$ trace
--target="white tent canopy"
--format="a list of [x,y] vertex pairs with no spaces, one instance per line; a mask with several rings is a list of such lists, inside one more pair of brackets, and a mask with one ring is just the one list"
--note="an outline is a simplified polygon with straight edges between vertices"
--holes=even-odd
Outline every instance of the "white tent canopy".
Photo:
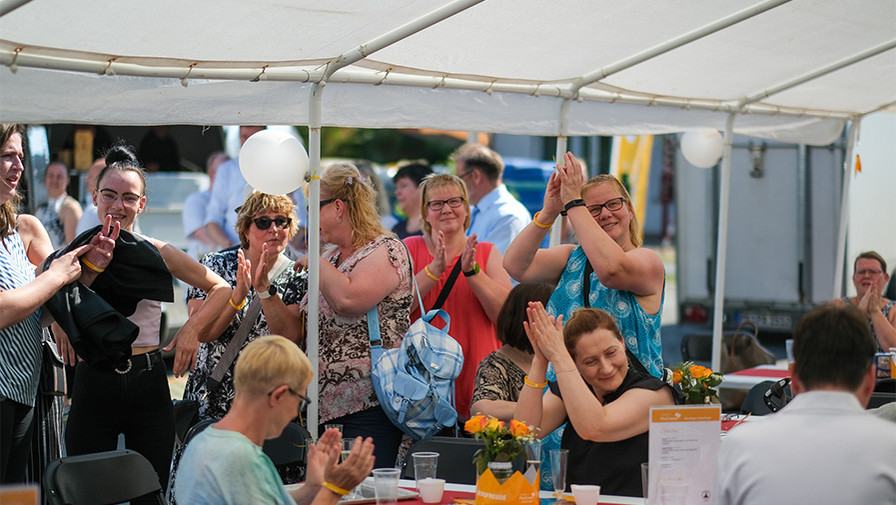
[[[618,2],[587,0],[534,1],[530,0],[424,0],[338,1],[209,0],[99,3],[88,0],[3,0],[0,21],[0,62],[18,71],[0,73],[0,113],[9,121],[120,124],[308,124],[310,85],[327,77],[321,112],[322,126],[420,127],[545,135],[664,133],[703,127],[723,128],[729,110],[747,114],[735,123],[736,133],[795,142],[825,144],[837,137],[845,120],[896,102],[896,5],[892,0],[828,1],[763,1],[751,6],[742,1]],[[570,97],[568,117],[561,122],[561,106]],[[806,77],[843,67],[800,84]]]
[[[0,63],[10,71],[0,70],[0,117],[3,122],[120,124],[308,124],[312,167],[319,165],[320,126],[409,127],[559,136],[559,152],[566,136],[665,133],[702,128],[725,129],[728,145],[722,166],[715,337],[720,340],[731,133],[806,144],[825,145],[839,137],[846,122],[896,105],[896,3],[892,0],[764,0],[751,4],[738,0],[627,1],[591,0],[377,0],[291,0],[174,0],[98,2],[90,0],[0,0]],[[309,356],[316,362],[317,296],[309,304]],[[311,205],[310,229],[317,231],[318,206]],[[311,201],[319,200],[318,181],[311,184]],[[312,274],[308,290],[318,293],[318,279]],[[320,243],[314,232],[308,245],[313,251]],[[310,270],[316,273],[318,257],[312,254]],[[308,420],[314,433],[316,415]]]

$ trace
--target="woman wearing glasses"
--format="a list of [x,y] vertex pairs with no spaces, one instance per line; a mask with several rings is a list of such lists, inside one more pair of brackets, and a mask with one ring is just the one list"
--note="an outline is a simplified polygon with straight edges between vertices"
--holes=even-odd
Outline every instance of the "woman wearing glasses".
[[[628,348],[652,375],[661,378],[663,371],[660,332],[664,287],[664,265],[656,252],[641,246],[640,229],[628,191],[615,177],[607,175],[596,176],[583,185],[582,164],[570,153],[566,153],[564,165],[559,166],[548,182],[542,208],[510,245],[504,258],[504,266],[513,278],[521,282],[548,282],[557,285],[547,307],[551,314],[567,319],[580,307],[595,307],[610,313],[617,321]],[[562,245],[546,249],[538,249],[555,219],[562,214],[566,214],[579,240],[580,246]]]
[[896,301],[887,299],[882,294],[889,278],[886,262],[882,256],[873,250],[860,253],[854,263],[853,281],[856,291],[856,297],[845,297],[832,301],[831,305],[838,307],[849,305],[856,305],[866,316],[879,352],[887,352],[896,345]]
[[[324,249],[320,263],[319,332],[319,418],[321,423],[341,424],[344,438],[372,437],[375,445],[376,466],[392,468],[395,464],[402,433],[388,418],[377,399],[371,378],[370,344],[366,313],[375,307],[378,312],[382,345],[386,349],[398,347],[408,327],[411,302],[411,270],[407,253],[400,241],[381,224],[373,188],[363,181],[359,172],[352,163],[340,162],[329,165],[321,175],[320,216],[320,238],[330,246]],[[307,309],[308,296],[301,303],[303,310]]]
[[[256,314],[243,331],[247,333],[239,347],[240,351],[258,337],[273,334],[282,335],[297,343],[302,332],[298,303],[306,290],[305,275],[293,271],[293,262],[282,253],[298,229],[292,201],[287,195],[269,195],[254,190],[237,210],[236,230],[241,246],[209,254],[202,258],[201,263],[220,276],[234,288],[229,303],[221,310],[207,332],[201,335],[196,369],[188,377],[183,399],[196,399],[199,403],[199,420],[223,418],[234,400],[233,376],[236,356],[227,364],[219,384],[211,388],[208,382],[250,311]],[[191,286],[187,292],[187,303],[190,314],[198,311],[206,302],[206,292]],[[304,477],[302,469],[298,465],[278,468],[285,483],[298,482]],[[179,446],[175,458],[175,472],[182,450]],[[253,303],[259,304],[261,309],[256,312],[252,307]]]
[[[98,258],[82,259],[84,270],[97,274],[90,287],[137,327],[138,332],[130,347],[130,358],[121,364],[113,363],[111,370],[97,362],[80,361],[76,365],[71,409],[68,417],[65,436],[68,455],[115,450],[120,434],[124,434],[126,447],[140,453],[152,463],[163,487],[167,485],[174,438],[173,410],[167,379],[167,370],[159,349],[160,337],[161,304],[166,288],[170,298],[170,275],[208,292],[208,301],[202,310],[195,311],[174,338],[168,349],[176,347],[174,373],[181,376],[195,365],[199,337],[227,305],[232,290],[223,279],[198,263],[181,250],[161,241],[131,233],[136,218],[146,205],[144,173],[132,152],[124,146],[114,146],[106,156],[106,166],[99,175],[93,197],[103,222],[98,238],[115,241],[115,246]],[[75,364],[77,358],[68,339],[57,335],[61,354],[69,364]],[[121,282],[122,267],[131,276],[132,282]],[[126,310],[121,308],[124,297],[134,301]],[[113,290],[106,289],[112,283],[119,283]],[[136,259],[134,251],[141,251],[142,256]]]
[[[442,307],[451,317],[449,333],[462,346],[464,357],[463,369],[455,382],[455,395],[458,415],[465,418],[470,416],[470,408],[478,363],[501,346],[495,335],[498,315],[511,288],[511,280],[501,264],[501,253],[489,242],[478,242],[476,235],[464,236],[470,221],[470,205],[466,186],[461,179],[453,175],[440,174],[427,177],[422,184],[421,212],[424,219],[424,236],[407,237],[405,241],[413,259],[417,282],[422,296],[425,310],[431,309],[445,287],[454,267],[459,263],[460,271]],[[421,312],[415,301],[412,319],[420,318]]]

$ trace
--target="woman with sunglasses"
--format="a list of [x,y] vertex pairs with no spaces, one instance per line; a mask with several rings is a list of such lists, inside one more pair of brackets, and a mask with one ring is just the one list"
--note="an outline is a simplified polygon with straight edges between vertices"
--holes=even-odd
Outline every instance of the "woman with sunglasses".
[[[329,245],[322,253],[320,264],[319,331],[319,418],[321,423],[341,424],[344,438],[372,437],[375,445],[376,466],[392,468],[395,464],[402,433],[387,417],[377,398],[371,378],[370,344],[366,313],[375,307],[378,312],[382,345],[386,349],[398,347],[408,327],[412,295],[411,272],[408,255],[402,243],[381,225],[374,189],[362,180],[359,172],[352,163],[338,162],[328,166],[321,175],[320,214],[320,238]],[[307,307],[308,295],[300,302],[304,311]]]
[[[103,224],[95,240],[112,240],[115,245],[98,258],[82,258],[84,270],[96,275],[91,285],[97,295],[127,318],[138,330],[126,363],[103,366],[88,353],[77,357],[67,337],[57,335],[60,351],[67,363],[76,365],[72,394],[72,401],[65,432],[67,455],[74,455],[115,450],[120,433],[124,435],[126,448],[139,452],[151,462],[164,489],[167,485],[174,438],[174,417],[165,364],[160,351],[161,302],[171,293],[170,278],[175,277],[208,293],[208,301],[203,308],[192,313],[167,349],[175,348],[174,373],[179,376],[194,368],[199,337],[227,305],[232,290],[222,278],[198,263],[180,249],[161,241],[132,232],[135,221],[146,205],[146,182],[144,172],[133,153],[125,145],[112,146],[106,157],[106,166],[99,175],[93,197]],[[68,247],[74,247],[91,232],[85,232]],[[132,282],[122,282],[123,267]],[[122,302],[126,298],[134,301],[126,309]],[[118,283],[113,289],[107,290],[107,286]],[[142,252],[138,259],[134,251]]]
[[[240,351],[256,338],[271,334],[280,334],[297,343],[301,332],[301,323],[298,303],[306,290],[305,276],[292,270],[293,262],[282,253],[298,229],[292,200],[287,195],[270,195],[254,190],[237,210],[236,230],[241,246],[209,254],[202,258],[201,263],[220,276],[233,287],[233,295],[207,332],[201,336],[196,369],[190,375],[184,391],[184,399],[196,399],[199,404],[199,420],[223,418],[234,400],[233,376],[236,359],[231,360],[217,388],[210,388],[208,382],[247,315],[254,300],[258,299],[260,308],[250,326]],[[206,301],[206,293],[192,286],[187,292],[187,303],[190,314],[199,310]],[[284,482],[293,483],[301,480],[304,474],[299,466],[279,468]],[[179,448],[175,457],[175,470],[183,448]]]
[[[663,368],[660,332],[665,276],[663,262],[657,253],[641,246],[640,228],[629,193],[619,180],[610,175],[601,175],[593,178],[583,185],[584,173],[578,159],[570,153],[565,154],[565,164],[559,165],[548,181],[542,208],[509,246],[504,257],[504,268],[519,282],[549,282],[557,286],[548,304],[548,311],[555,316],[563,315],[566,320],[580,307],[595,307],[610,313],[617,321],[628,348],[652,375],[662,378]],[[538,249],[558,215],[566,215],[581,245],[561,245],[545,249]]]
[[[464,358],[463,368],[455,383],[455,396],[458,415],[467,419],[471,414],[470,409],[478,363],[501,346],[495,335],[498,316],[511,288],[511,279],[501,265],[501,254],[491,243],[478,241],[476,235],[464,236],[470,221],[470,204],[466,186],[462,179],[454,175],[438,174],[427,177],[422,184],[421,210],[424,220],[424,235],[404,239],[414,261],[416,277],[425,309],[431,309],[445,287],[453,269],[459,264],[460,271],[442,307],[451,316],[449,333],[462,346]],[[421,308],[415,306],[412,319],[420,318]]]

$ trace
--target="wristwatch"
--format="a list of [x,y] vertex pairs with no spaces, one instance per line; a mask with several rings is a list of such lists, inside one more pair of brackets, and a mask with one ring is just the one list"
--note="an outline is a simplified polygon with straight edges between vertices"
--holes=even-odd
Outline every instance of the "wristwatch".
[[464,276],[466,277],[470,277],[480,273],[480,267],[478,263],[474,261],[473,267],[472,270],[463,272]]
[[561,215],[566,216],[567,212],[571,209],[575,207],[582,206],[586,206],[585,200],[581,199],[575,199],[570,201],[564,205],[564,209],[561,213]]
[[264,300],[278,294],[278,291],[275,285],[271,284],[268,290],[266,291],[259,292],[258,295],[261,300]]

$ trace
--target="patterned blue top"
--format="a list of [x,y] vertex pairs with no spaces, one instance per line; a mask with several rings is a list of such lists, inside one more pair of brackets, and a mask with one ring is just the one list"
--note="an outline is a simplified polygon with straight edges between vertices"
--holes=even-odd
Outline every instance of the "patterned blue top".
[[[647,314],[638,302],[633,292],[612,289],[603,285],[593,272],[591,278],[590,306],[601,309],[614,316],[628,348],[644,365],[651,375],[662,377],[663,370],[661,332],[661,320],[664,292],[659,311],[654,315]],[[583,308],[583,282],[584,270],[588,260],[581,246],[577,246],[571,253],[560,280],[548,303],[547,311],[553,315],[563,315],[565,323],[577,309]]]
[[[16,402],[33,407],[36,399],[41,358],[41,349],[40,308],[24,320],[9,327],[0,329],[0,394]],[[35,279],[33,264],[29,262],[22,239],[16,231],[0,242],[0,289],[12,290],[26,285]]]

